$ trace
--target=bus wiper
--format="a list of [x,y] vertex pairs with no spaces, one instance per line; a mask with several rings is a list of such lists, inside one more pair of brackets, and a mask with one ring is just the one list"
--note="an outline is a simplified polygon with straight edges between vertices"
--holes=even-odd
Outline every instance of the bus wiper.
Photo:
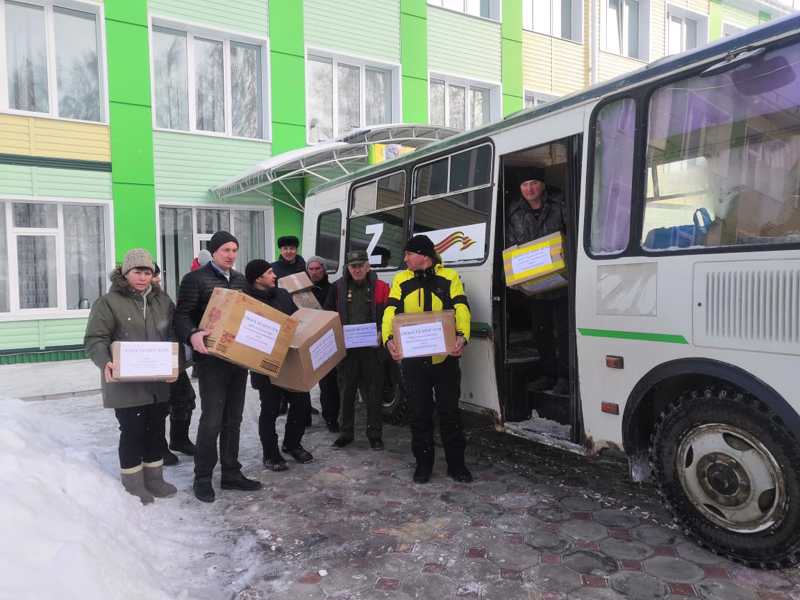
[[765,52],[765,48],[761,47],[753,48],[751,45],[728,52],[723,60],[707,68],[700,73],[700,77],[709,77],[723,73],[760,55]]

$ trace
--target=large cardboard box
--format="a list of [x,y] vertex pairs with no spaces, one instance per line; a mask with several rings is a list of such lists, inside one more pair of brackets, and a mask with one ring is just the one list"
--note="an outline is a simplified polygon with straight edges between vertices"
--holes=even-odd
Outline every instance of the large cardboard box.
[[278,282],[278,286],[288,291],[291,295],[296,305],[301,308],[321,309],[322,308],[314,295],[312,290],[313,284],[306,272],[301,272],[279,278]]
[[393,339],[403,358],[447,355],[455,347],[456,341],[455,314],[453,310],[445,310],[436,312],[402,313],[395,316],[393,322]]
[[273,377],[278,375],[283,364],[297,324],[287,315],[241,292],[224,288],[215,288],[200,323],[199,327],[210,332],[205,342],[210,354],[268,376]]
[[111,344],[112,361],[113,365],[112,378],[114,382],[163,382],[177,378],[179,374],[179,358],[180,344],[172,342],[126,342],[116,341]]
[[508,287],[519,290],[528,295],[532,295],[566,286],[568,282],[566,265],[564,259],[564,239],[562,233],[558,232],[537,239],[527,243],[511,247],[503,251],[503,259],[506,283]]
[[337,312],[300,308],[291,318],[297,325],[282,369],[278,376],[271,378],[272,384],[291,390],[305,392],[309,391],[343,359],[346,353],[340,317]]

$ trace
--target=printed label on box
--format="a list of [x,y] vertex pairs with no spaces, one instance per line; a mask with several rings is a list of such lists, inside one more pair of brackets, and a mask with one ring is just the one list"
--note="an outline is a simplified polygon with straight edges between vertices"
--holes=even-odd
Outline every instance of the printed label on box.
[[173,373],[172,342],[126,342],[120,344],[119,358],[120,362],[120,377],[124,378],[135,377],[155,377],[160,376],[171,377]]
[[399,329],[402,352],[404,358],[420,356],[428,356],[447,353],[443,328],[441,322],[428,323],[409,325],[403,325]]
[[280,329],[280,324],[249,311],[245,310],[238,333],[236,334],[235,341],[241,344],[258,350],[267,354],[272,354]]
[[337,352],[337,346],[334,331],[329,330],[318,340],[311,345],[309,349],[312,364],[312,368],[316,370],[320,367]]
[[352,324],[343,326],[344,338],[346,348],[376,347],[378,345],[377,328],[375,323],[365,323],[363,324]]
[[551,251],[550,246],[531,251],[512,257],[511,262],[512,272],[516,275],[532,269],[552,264]]

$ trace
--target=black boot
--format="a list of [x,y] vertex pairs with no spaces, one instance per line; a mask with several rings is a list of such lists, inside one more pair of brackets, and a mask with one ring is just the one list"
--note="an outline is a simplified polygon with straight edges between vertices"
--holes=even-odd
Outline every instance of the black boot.
[[203,502],[214,502],[215,498],[215,493],[210,478],[201,478],[203,479],[195,478],[193,485],[193,491],[197,499]]
[[419,463],[418,461],[413,477],[413,481],[418,484],[424,484],[429,482],[432,472],[432,465],[428,463]]
[[170,420],[170,440],[169,449],[178,452],[193,456],[196,450],[195,446],[188,437],[188,433],[190,422],[189,418],[186,420]]
[[173,466],[179,464],[179,458],[169,450],[167,443],[165,438],[163,444],[163,449],[162,454],[163,458],[164,466]]

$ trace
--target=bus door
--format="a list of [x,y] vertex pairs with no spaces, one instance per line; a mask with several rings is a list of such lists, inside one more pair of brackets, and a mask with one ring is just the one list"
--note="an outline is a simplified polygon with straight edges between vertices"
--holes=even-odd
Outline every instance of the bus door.
[[343,184],[323,191],[308,198],[305,205],[303,236],[303,250],[307,257],[314,255],[323,259],[326,270],[331,277],[340,274],[343,262],[344,215],[346,207],[348,184]]
[[[504,414],[505,427],[511,433],[576,450],[573,443],[580,442],[582,431],[578,397],[574,305],[575,242],[577,238],[577,209],[579,198],[581,167],[581,136],[571,136],[505,155],[501,159],[501,178],[496,224],[493,286],[495,342],[496,370]],[[506,287],[503,249],[527,241],[530,234],[537,238],[556,231],[563,232],[566,266],[560,286],[540,292],[526,292]],[[523,191],[522,183],[531,180],[539,181],[538,187],[528,183]]]

